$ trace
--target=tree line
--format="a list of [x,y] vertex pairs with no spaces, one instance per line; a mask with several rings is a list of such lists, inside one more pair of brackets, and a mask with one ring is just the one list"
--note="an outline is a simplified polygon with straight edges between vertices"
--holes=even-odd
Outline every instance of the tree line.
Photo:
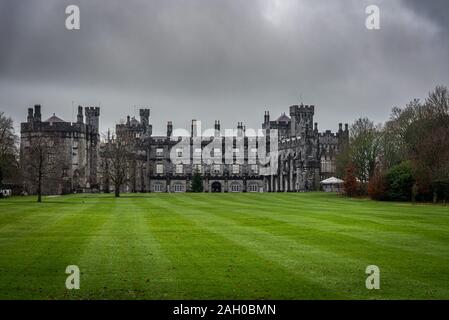
[[403,107],[396,107],[392,109],[389,120],[382,124],[376,124],[368,118],[358,118],[351,126],[349,144],[345,146],[337,160],[337,170],[339,175],[344,178],[344,190],[347,196],[361,196],[368,195],[374,200],[422,201],[445,202],[449,200],[449,89],[444,86],[437,86],[424,101],[414,99]]

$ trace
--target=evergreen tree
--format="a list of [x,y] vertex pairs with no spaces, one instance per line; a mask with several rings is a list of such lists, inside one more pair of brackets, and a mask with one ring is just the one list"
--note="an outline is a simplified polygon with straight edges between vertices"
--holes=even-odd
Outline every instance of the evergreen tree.
[[194,172],[192,179],[192,192],[203,192],[203,184],[202,177],[198,169],[197,168]]

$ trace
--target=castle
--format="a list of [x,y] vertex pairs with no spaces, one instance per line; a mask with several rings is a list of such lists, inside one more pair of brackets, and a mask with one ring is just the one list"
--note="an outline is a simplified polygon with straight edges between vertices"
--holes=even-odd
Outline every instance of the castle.
[[[312,122],[315,110],[314,106],[295,105],[290,107],[290,116],[283,114],[275,120],[270,120],[269,111],[265,112],[262,131],[267,138],[271,132],[277,131],[276,145],[275,170],[266,170],[265,164],[261,162],[253,139],[247,135],[246,129],[240,121],[234,136],[224,136],[220,126],[220,121],[215,121],[213,133],[209,136],[202,135],[199,121],[193,120],[189,136],[184,138],[173,136],[173,123],[168,121],[166,135],[160,136],[153,136],[149,109],[140,109],[140,119],[128,116],[126,122],[116,126],[116,136],[127,136],[132,143],[133,155],[128,168],[127,181],[120,191],[127,192],[183,192],[190,191],[193,174],[197,170],[201,175],[205,192],[293,192],[318,190],[320,181],[336,174],[336,157],[348,141],[349,136],[348,125],[343,129],[341,122],[337,134],[330,131],[319,132],[317,123]],[[110,137],[100,143],[99,126],[100,108],[85,107],[86,123],[83,117],[83,107],[78,107],[77,123],[66,122],[54,115],[45,121],[41,121],[41,109],[39,105],[29,109],[27,122],[21,124],[21,155],[24,160],[34,137],[44,136],[50,141],[49,156],[59,166],[44,185],[43,194],[60,194],[76,192],[108,192],[113,190],[106,171],[101,169],[103,150]],[[31,194],[36,192],[35,181],[24,181],[24,189]],[[266,143],[267,150],[272,150],[269,145],[272,141]],[[211,154],[211,160],[203,156]]]

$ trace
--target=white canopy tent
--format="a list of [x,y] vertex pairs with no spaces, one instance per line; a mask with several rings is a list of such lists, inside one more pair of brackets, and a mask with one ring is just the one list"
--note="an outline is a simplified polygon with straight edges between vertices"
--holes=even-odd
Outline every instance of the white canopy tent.
[[322,187],[323,191],[328,192],[342,192],[343,188],[343,185],[344,181],[338,178],[334,177],[330,177],[330,178],[324,180],[320,182],[320,183]]

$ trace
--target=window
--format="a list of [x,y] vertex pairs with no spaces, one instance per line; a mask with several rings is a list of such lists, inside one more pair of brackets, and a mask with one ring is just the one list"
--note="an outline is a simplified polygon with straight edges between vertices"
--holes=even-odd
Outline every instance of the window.
[[156,156],[160,157],[161,156],[163,155],[163,148],[157,148],[156,151]]
[[252,148],[251,151],[253,154],[257,154],[258,151],[257,148]]
[[256,192],[260,191],[258,189],[258,185],[256,184],[250,184],[248,187],[249,192]]
[[253,173],[257,173],[258,171],[258,165],[257,164],[253,164],[252,166],[251,164],[251,169]]
[[162,184],[158,183],[154,184],[154,192],[162,192]]
[[232,173],[235,174],[239,174],[240,170],[240,166],[238,164],[234,164],[233,166],[232,164]]
[[177,164],[176,167],[176,173],[178,174],[182,174],[183,172],[183,164]]
[[173,187],[174,192],[184,192],[184,187],[183,185],[178,183],[179,184],[174,184]]
[[213,168],[214,173],[219,173],[221,170],[221,166],[219,164],[215,164],[214,163]]
[[179,148],[177,149],[176,150],[177,157],[182,157],[182,149]]
[[233,151],[235,154],[239,153],[239,149],[238,148],[234,148]]
[[196,171],[200,173],[202,172],[202,166],[201,164],[198,164],[194,165],[194,171]]
[[231,192],[240,192],[240,185],[238,184],[231,184]]
[[164,165],[162,164],[157,164],[156,167],[156,173],[159,174],[163,174],[164,170]]
[[201,154],[202,150],[201,148],[196,148],[195,151],[195,153],[200,154]]
[[221,149],[219,148],[214,148],[213,151],[213,157],[219,157],[221,154]]

